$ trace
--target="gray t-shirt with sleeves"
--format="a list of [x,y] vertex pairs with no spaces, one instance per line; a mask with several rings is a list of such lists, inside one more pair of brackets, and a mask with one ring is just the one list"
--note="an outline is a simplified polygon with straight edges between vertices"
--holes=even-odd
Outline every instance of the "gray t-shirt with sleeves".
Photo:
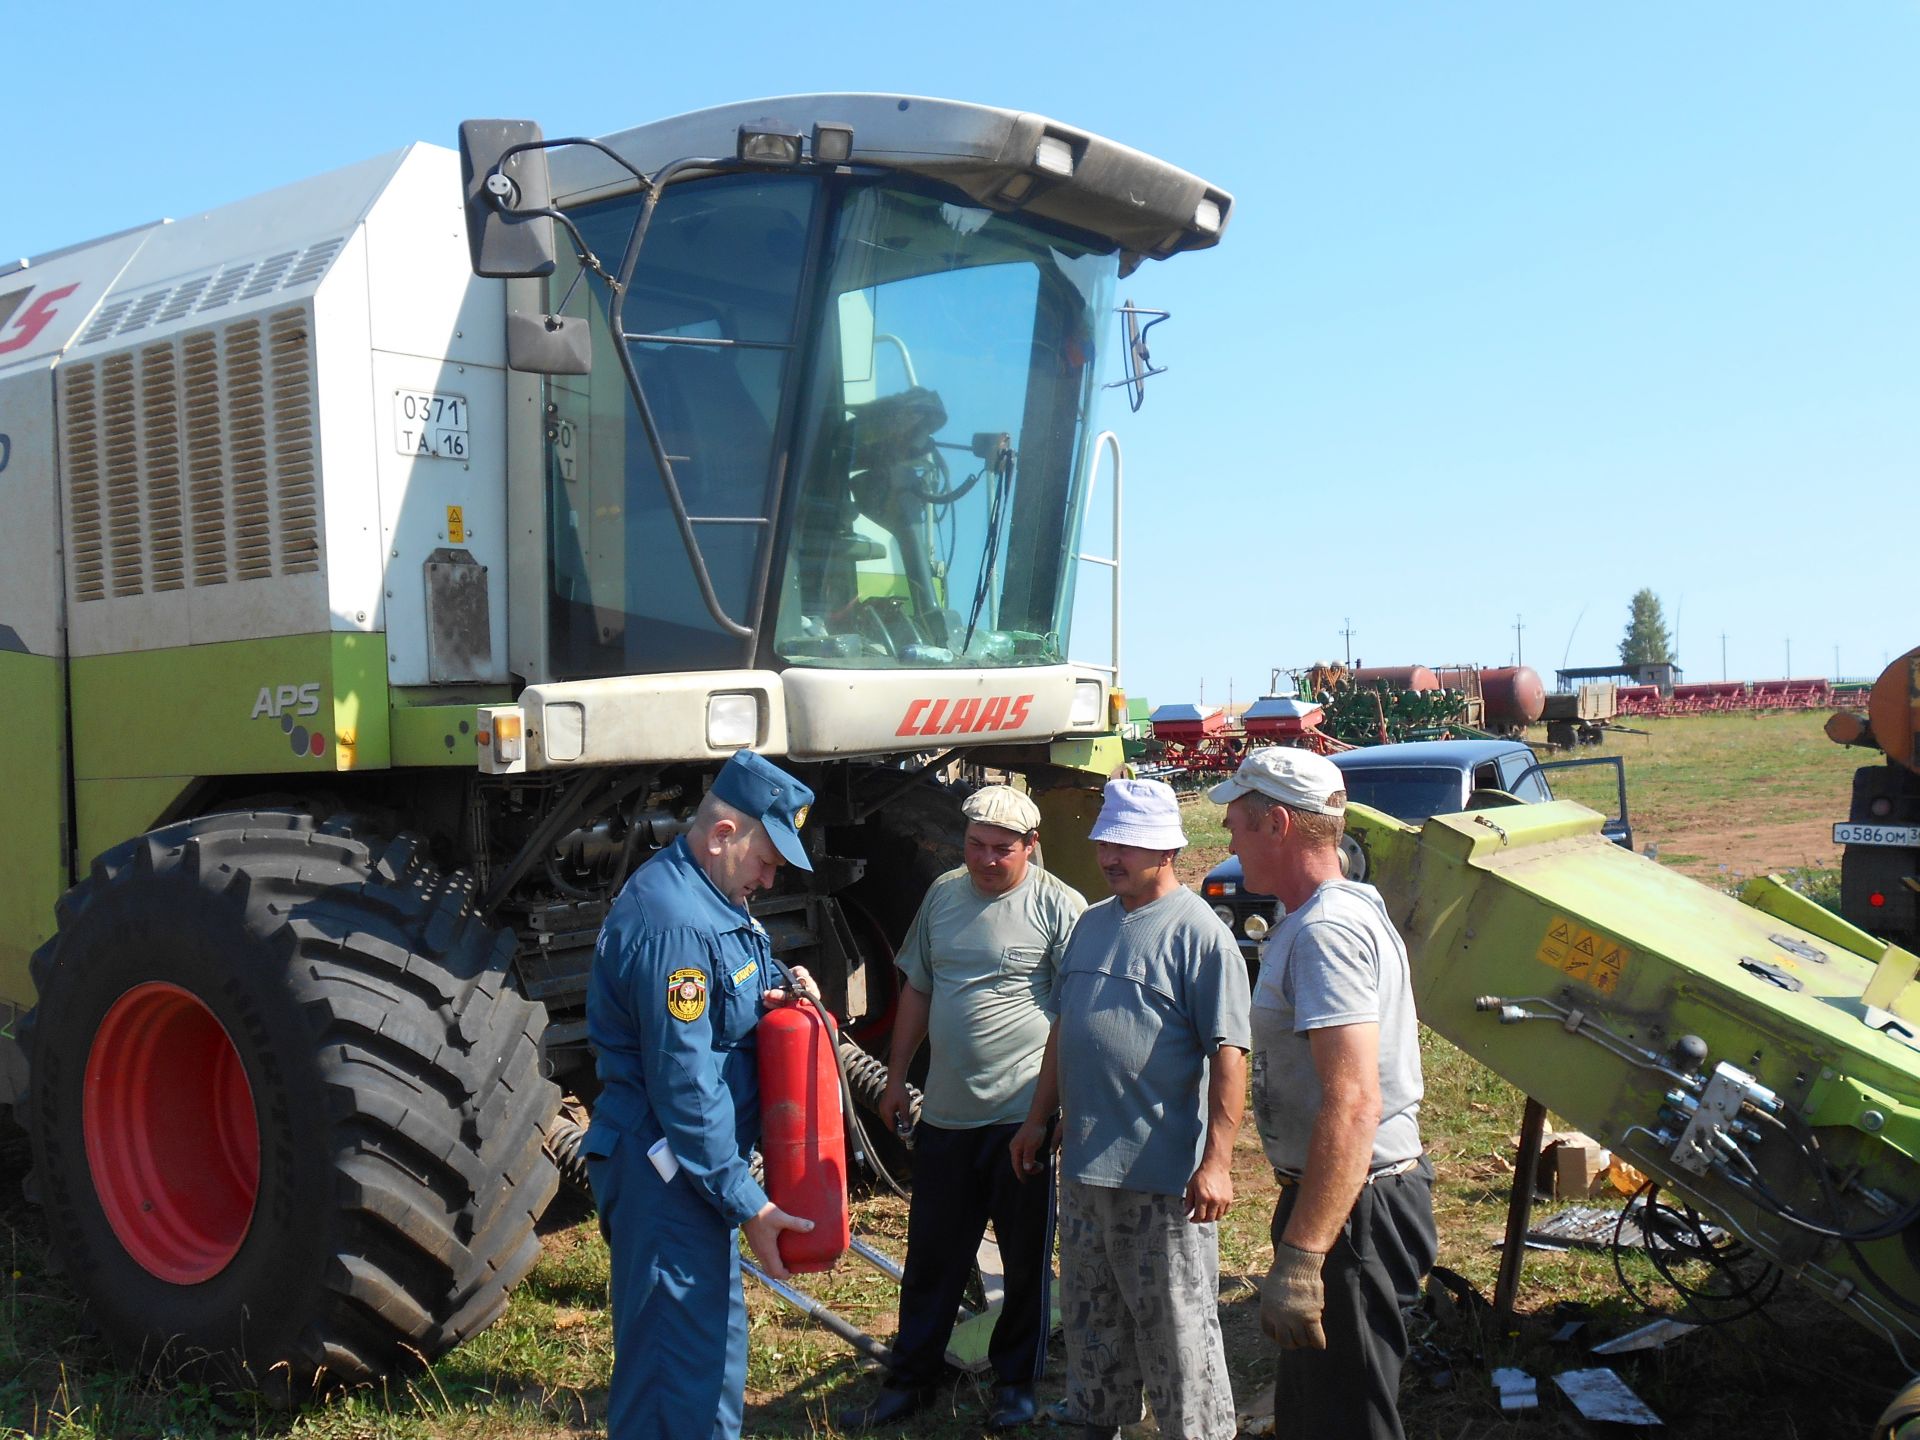
[[1341,879],[1324,882],[1304,904],[1287,914],[1265,944],[1252,1001],[1254,1115],[1268,1159],[1278,1170],[1297,1175],[1305,1171],[1313,1123],[1321,1107],[1322,1087],[1313,1064],[1308,1032],[1360,1023],[1378,1024],[1382,1118],[1375,1136],[1370,1168],[1377,1170],[1415,1158],[1422,1152],[1417,1119],[1423,1083],[1407,953],[1375,888]]
[[1075,928],[1056,980],[1053,1000],[1060,1018],[1057,1051],[1063,1115],[1062,1175],[1086,1184],[1171,1195],[1183,1195],[1202,1155],[1207,1126],[1210,1057],[1221,1046],[1250,1047],[1248,974],[1231,933],[1198,895],[1183,887],[1129,913],[1115,898],[1090,907]]
[[982,896],[964,866],[941,875],[929,889],[895,960],[910,985],[929,996],[929,1068],[920,1114],[926,1122],[947,1130],[1023,1121],[1028,1113],[1050,1026],[1053,979],[1069,935],[1087,903],[1077,890],[1035,865],[1019,885],[999,896]]

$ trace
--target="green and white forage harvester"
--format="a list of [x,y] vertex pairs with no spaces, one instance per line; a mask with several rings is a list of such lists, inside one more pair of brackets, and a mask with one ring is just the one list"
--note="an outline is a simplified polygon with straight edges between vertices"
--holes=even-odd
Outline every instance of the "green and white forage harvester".
[[1047,117],[937,99],[839,93],[712,108],[596,140],[545,141],[528,122],[468,122],[458,152],[422,144],[184,220],[139,227],[0,271],[0,673],[17,757],[0,905],[0,1092],[32,1134],[34,1191],[65,1269],[107,1335],[147,1370],[189,1364],[294,1396],[436,1355],[490,1323],[538,1253],[534,1226],[559,1184],[546,1143],[565,1089],[592,1099],[582,1004],[596,930],[624,877],[681,830],[719,764],[743,745],[783,760],[818,792],[805,832],[814,866],[756,904],[782,955],[808,964],[854,1035],[885,1034],[896,943],[929,878],[958,859],[959,809],[938,779],[955,759],[1015,771],[1054,814],[1085,814],[1091,780],[1120,764],[1113,669],[1069,656],[1083,524],[1109,434],[1094,423],[1103,370],[1146,378],[1140,315],[1113,294],[1139,263],[1217,244],[1232,197],[1172,165]]

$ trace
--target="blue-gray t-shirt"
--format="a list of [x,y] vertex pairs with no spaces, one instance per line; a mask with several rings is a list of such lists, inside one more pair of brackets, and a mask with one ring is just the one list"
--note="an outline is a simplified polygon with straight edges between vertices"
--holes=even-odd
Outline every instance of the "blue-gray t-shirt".
[[1114,898],[1088,908],[1074,929],[1056,975],[1052,1004],[1059,1018],[1057,1057],[1063,1116],[1062,1175],[1086,1184],[1170,1195],[1183,1195],[1205,1148],[1210,1057],[1222,1045],[1245,1050],[1251,1046],[1247,971],[1231,933],[1198,895],[1183,887],[1130,912]]

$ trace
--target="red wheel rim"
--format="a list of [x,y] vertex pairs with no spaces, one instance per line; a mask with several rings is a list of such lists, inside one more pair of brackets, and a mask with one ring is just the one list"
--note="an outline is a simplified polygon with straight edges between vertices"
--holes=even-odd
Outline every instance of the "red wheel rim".
[[87,1057],[82,1102],[83,1139],[95,1189],[109,1224],[128,1254],[149,1273],[174,1284],[194,1284],[213,1278],[233,1259],[248,1233],[259,1185],[259,1131],[246,1070],[227,1030],[198,998],[177,986],[156,982],[137,986],[119,997],[102,1021]]

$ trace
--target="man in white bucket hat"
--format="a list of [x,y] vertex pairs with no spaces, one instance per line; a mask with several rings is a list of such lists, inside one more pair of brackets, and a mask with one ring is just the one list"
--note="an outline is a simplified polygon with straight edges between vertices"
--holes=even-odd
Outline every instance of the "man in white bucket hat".
[[1067,1340],[1068,1398],[1089,1436],[1111,1437],[1139,1417],[1143,1390],[1164,1435],[1229,1440],[1237,1429],[1219,1322],[1217,1223],[1231,1204],[1230,1156],[1243,1111],[1249,1036],[1247,972],[1231,934],[1194,891],[1179,883],[1173,861],[1186,842],[1176,794],[1158,780],[1111,780],[1090,837],[1114,898],[1089,907],[1072,933],[1055,982],[1053,1026],[1032,1110],[1011,1145],[1016,1169],[1031,1171],[1056,1104],[1061,1109],[1060,1220],[1062,1314]]
[[1407,954],[1374,888],[1344,879],[1339,856],[1346,800],[1343,772],[1322,756],[1289,746],[1255,750],[1207,798],[1227,807],[1225,822],[1249,890],[1277,896],[1287,912],[1264,946],[1253,1002],[1253,1106],[1264,1147],[1282,1188],[1270,1229],[1276,1260],[1262,1288],[1262,1327],[1280,1345],[1274,1406],[1300,1434],[1398,1440],[1397,1381],[1409,1346],[1400,1310],[1415,1300],[1436,1252],[1431,1166],[1424,1156],[1417,1120],[1422,1080]]

